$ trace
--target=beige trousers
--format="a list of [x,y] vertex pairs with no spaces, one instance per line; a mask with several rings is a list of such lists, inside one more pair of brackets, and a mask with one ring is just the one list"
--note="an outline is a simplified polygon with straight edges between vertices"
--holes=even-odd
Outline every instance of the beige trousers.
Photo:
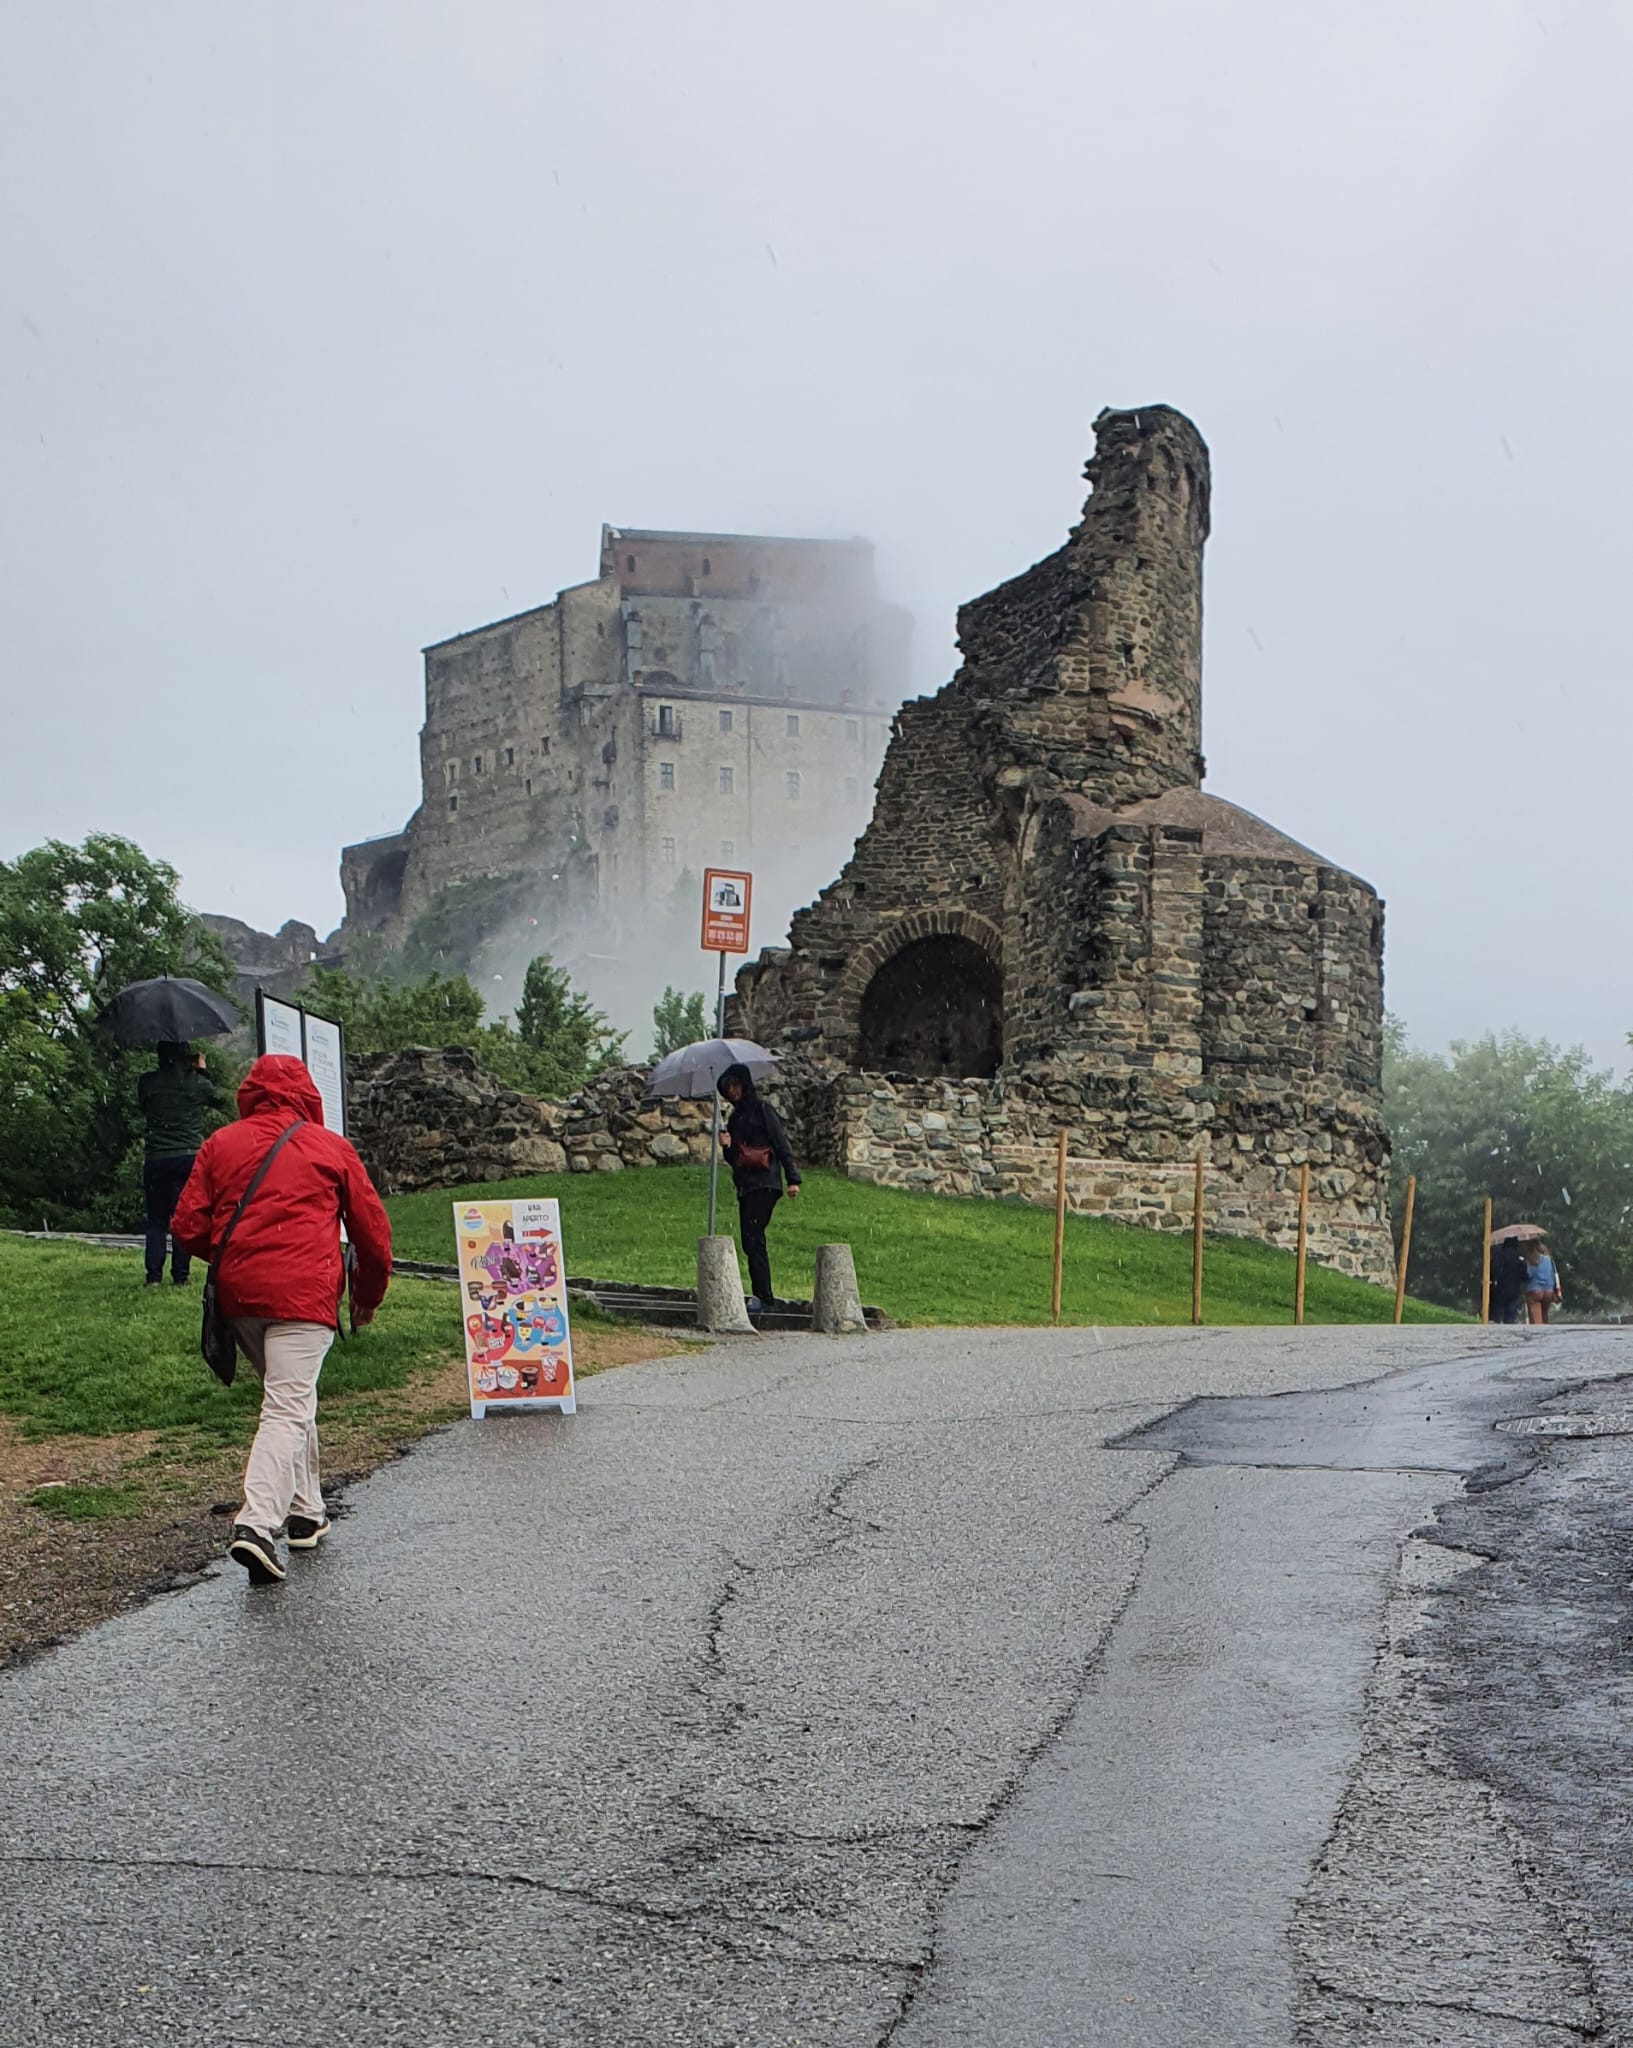
[[237,1522],[269,1538],[276,1536],[290,1513],[321,1521],[325,1512],[320,1486],[316,1414],[318,1375],[336,1332],[320,1324],[238,1317],[231,1319],[240,1343],[263,1386],[262,1413],[245,1472],[244,1501]]

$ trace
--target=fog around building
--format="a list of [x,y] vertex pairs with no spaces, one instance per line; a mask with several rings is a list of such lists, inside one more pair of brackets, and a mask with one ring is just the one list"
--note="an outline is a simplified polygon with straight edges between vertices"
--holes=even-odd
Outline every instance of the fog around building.
[[339,922],[339,847],[399,827],[419,799],[420,647],[533,605],[594,574],[600,525],[871,537],[883,595],[913,611],[916,687],[953,673],[955,607],[1057,546],[1079,511],[1095,413],[1160,399],[1197,420],[1215,465],[1204,690],[1208,785],[1370,879],[1388,899],[1387,995],[1422,1044],[1514,1025],[1625,1064],[1627,670],[1629,190],[1633,17],[1614,0],[1381,0],[1316,8],[1291,0],[979,5],[964,0],[838,0],[824,8],[381,4],[264,8],[13,0],[0,70],[0,515],[6,743],[0,750],[0,852],[115,829],[177,864],[190,902],[260,925]]

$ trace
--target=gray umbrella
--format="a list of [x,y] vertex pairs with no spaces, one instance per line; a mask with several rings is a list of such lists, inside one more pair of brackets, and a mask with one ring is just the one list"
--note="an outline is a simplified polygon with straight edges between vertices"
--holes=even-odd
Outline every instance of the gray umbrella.
[[228,1034],[237,1028],[240,1020],[235,1005],[194,979],[167,976],[133,983],[119,991],[99,1012],[95,1023],[125,1049],[169,1041],[181,1043]]
[[713,1038],[684,1046],[664,1056],[651,1071],[644,1093],[646,1099],[665,1097],[704,1099],[715,1094],[720,1076],[733,1064],[744,1065],[756,1083],[771,1073],[777,1063],[777,1056],[751,1041],[731,1038]]

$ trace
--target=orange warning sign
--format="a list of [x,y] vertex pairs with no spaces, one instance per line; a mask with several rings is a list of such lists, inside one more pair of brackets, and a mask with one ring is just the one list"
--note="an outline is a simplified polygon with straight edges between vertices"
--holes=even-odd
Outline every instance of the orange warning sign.
[[706,869],[704,875],[702,946],[705,950],[724,953],[748,953],[752,876],[746,872]]

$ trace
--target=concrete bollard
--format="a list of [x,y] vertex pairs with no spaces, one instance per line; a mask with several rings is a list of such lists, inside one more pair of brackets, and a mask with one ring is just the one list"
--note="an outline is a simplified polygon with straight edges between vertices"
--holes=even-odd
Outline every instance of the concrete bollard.
[[816,1252],[812,1323],[814,1331],[823,1334],[844,1335],[865,1333],[867,1328],[859,1293],[851,1247],[847,1243],[821,1245]]
[[697,1243],[697,1322],[699,1329],[713,1333],[755,1334],[747,1312],[738,1266],[736,1243],[730,1236],[701,1237]]

